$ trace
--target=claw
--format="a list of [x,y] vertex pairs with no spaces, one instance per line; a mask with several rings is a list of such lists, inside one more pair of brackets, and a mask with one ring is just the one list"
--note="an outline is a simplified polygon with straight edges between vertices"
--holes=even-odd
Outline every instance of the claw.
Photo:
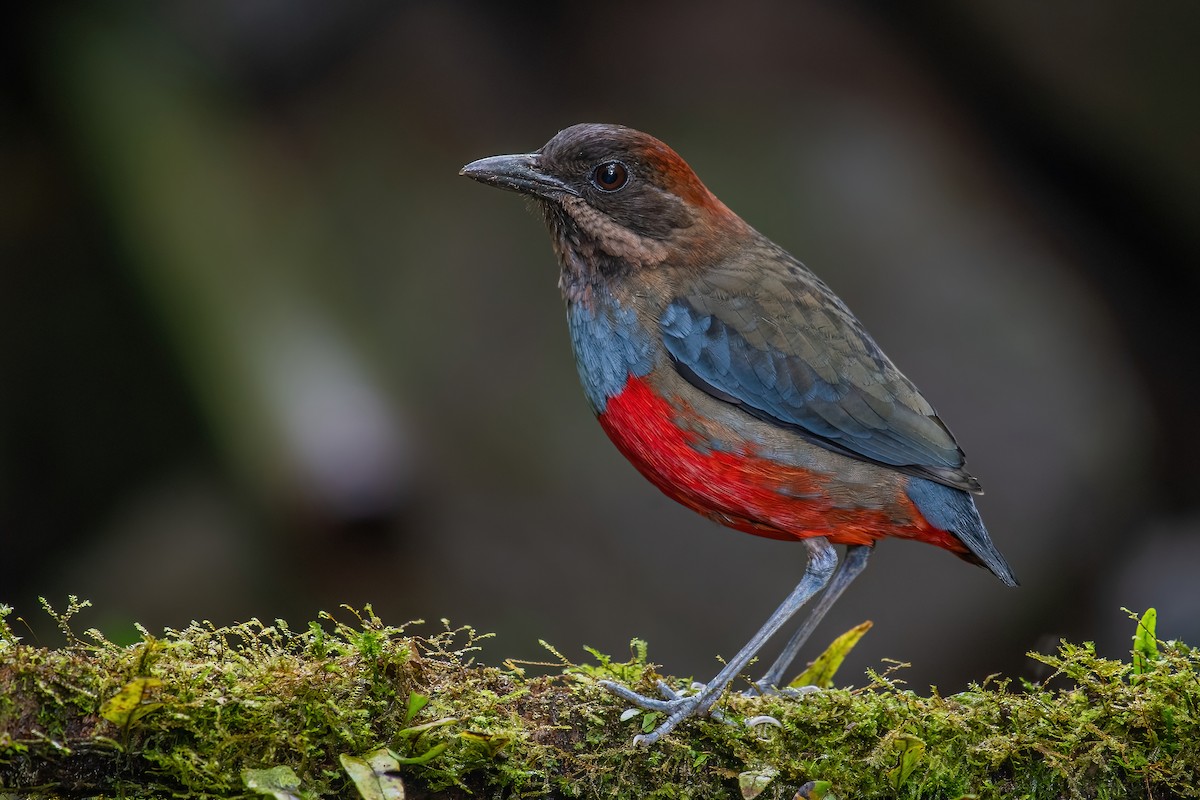
[[782,723],[775,718],[768,715],[760,715],[745,719],[745,727],[752,728],[762,725],[772,725],[778,728],[783,729]]
[[663,700],[644,696],[618,683],[606,680],[600,682],[601,686],[629,702],[645,710],[669,712],[674,701],[669,699]]
[[786,686],[781,688],[764,684],[760,681],[752,684],[750,689],[745,690],[742,695],[746,697],[801,697],[812,693],[821,691],[821,688],[815,685],[809,685],[797,687]]
[[669,732],[682,721],[692,716],[709,716],[721,722],[728,722],[722,713],[710,709],[720,693],[720,688],[711,691],[705,684],[693,683],[691,694],[679,692],[660,680],[657,685],[658,690],[666,699],[647,697],[613,681],[600,681],[603,687],[616,695],[642,709],[666,713],[668,718],[652,732],[634,737],[634,745],[650,745]]
[[[683,720],[693,716],[706,716],[726,724],[734,724],[721,711],[711,708],[721,692],[717,691],[710,692],[707,684],[692,682],[689,695],[676,690],[660,679],[657,683],[657,689],[665,699],[644,696],[621,684],[608,680],[599,682],[606,689],[642,709],[666,713],[668,718],[652,732],[635,736],[634,745],[650,745],[669,732]],[[767,696],[799,697],[821,690],[815,686],[791,687],[778,688],[755,683],[743,695],[748,697]],[[773,717],[762,715],[747,718],[744,723],[749,729],[762,725],[771,725],[782,728],[782,724]],[[631,708],[622,717],[622,722],[629,718]]]
[[[660,679],[656,682],[660,693],[668,700],[677,700],[682,696],[677,692],[664,681]],[[695,688],[695,684],[693,684],[693,689]]]
[[[642,696],[628,688],[611,681],[600,681],[606,689],[641,708],[666,713],[667,717],[654,731],[634,737],[637,745],[649,745],[671,731],[681,722],[691,716],[713,716],[724,719],[719,713],[713,715],[711,709],[722,693],[752,660],[762,647],[801,606],[827,585],[837,563],[836,554],[827,540],[818,536],[803,540],[809,551],[809,559],[804,576],[784,601],[751,639],[718,673],[709,683],[695,685],[693,694],[685,694],[659,683],[658,688],[667,699],[663,700]],[[759,682],[766,685],[780,682],[772,670],[770,679]],[[869,553],[869,548],[858,548]],[[859,560],[865,564],[865,557]]]

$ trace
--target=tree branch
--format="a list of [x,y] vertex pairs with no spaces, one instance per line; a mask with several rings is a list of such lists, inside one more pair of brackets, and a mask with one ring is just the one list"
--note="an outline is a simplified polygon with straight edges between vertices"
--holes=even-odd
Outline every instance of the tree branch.
[[78,638],[69,621],[85,604],[73,601],[65,613],[52,612],[69,640],[57,650],[27,646],[15,636],[0,608],[0,792],[57,796],[245,796],[250,790],[281,797],[364,796],[401,782],[409,797],[738,797],[761,791],[761,798],[819,797],[828,785],[837,797],[1097,797],[1200,796],[1200,651],[1141,635],[1134,665],[1098,658],[1090,646],[1064,644],[1056,656],[1032,656],[1055,669],[1054,687],[1030,684],[1015,692],[1008,681],[991,681],[950,697],[918,695],[877,674],[862,690],[833,689],[796,698],[727,696],[718,706],[727,721],[690,721],[651,748],[633,748],[632,735],[655,724],[651,713],[628,711],[596,683],[599,678],[616,679],[648,692],[660,677],[646,661],[643,644],[626,663],[599,654],[592,665],[557,664],[552,675],[530,678],[520,666],[488,667],[472,663],[481,637],[468,627],[422,637],[383,623],[368,608],[341,622],[328,615],[300,631],[255,620],[226,628],[200,623],[122,648],[93,630]]

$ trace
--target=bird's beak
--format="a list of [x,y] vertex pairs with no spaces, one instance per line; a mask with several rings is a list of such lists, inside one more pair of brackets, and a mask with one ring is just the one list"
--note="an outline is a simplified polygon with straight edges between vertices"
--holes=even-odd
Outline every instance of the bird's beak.
[[517,154],[496,156],[480,159],[465,166],[460,170],[460,174],[480,182],[524,194],[547,198],[560,194],[578,195],[577,190],[555,177],[538,170],[536,154]]

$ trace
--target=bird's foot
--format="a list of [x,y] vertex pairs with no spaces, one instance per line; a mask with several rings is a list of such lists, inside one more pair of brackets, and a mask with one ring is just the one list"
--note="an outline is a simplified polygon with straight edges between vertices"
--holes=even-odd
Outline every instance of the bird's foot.
[[765,683],[761,680],[753,683],[750,688],[741,693],[746,697],[788,697],[795,698],[821,691],[821,687],[814,685],[808,685],[795,687],[791,686],[779,687]]
[[666,719],[651,732],[634,737],[634,745],[650,745],[671,731],[682,721],[694,716],[707,716],[722,722],[726,721],[722,713],[711,709],[724,687],[710,687],[702,683],[693,683],[690,689],[680,692],[660,680],[656,686],[663,699],[642,695],[614,681],[600,681],[604,688],[642,709],[667,714]]

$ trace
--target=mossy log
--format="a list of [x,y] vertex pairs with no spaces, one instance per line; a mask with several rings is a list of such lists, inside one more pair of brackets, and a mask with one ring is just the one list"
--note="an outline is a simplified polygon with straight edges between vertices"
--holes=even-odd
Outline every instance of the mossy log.
[[123,648],[94,630],[77,637],[68,621],[83,605],[76,602],[56,615],[68,643],[56,649],[29,646],[17,638],[0,608],[0,795],[65,797],[233,797],[261,793],[281,797],[576,797],[661,798],[928,797],[1200,797],[1200,650],[1143,636],[1133,664],[1099,658],[1090,646],[1063,644],[1056,655],[1033,655],[1056,673],[1046,685],[991,680],[951,696],[917,694],[876,673],[861,690],[832,689],[795,698],[726,696],[718,707],[725,720],[692,720],[649,749],[632,745],[633,734],[654,724],[653,714],[631,711],[596,684],[604,676],[650,690],[660,677],[637,646],[630,661],[618,662],[599,654],[591,665],[555,664],[550,675],[530,677],[521,665],[481,666],[473,662],[481,638],[467,627],[422,636],[382,623],[369,608],[315,621],[301,630],[253,621],[225,628],[198,623]]

